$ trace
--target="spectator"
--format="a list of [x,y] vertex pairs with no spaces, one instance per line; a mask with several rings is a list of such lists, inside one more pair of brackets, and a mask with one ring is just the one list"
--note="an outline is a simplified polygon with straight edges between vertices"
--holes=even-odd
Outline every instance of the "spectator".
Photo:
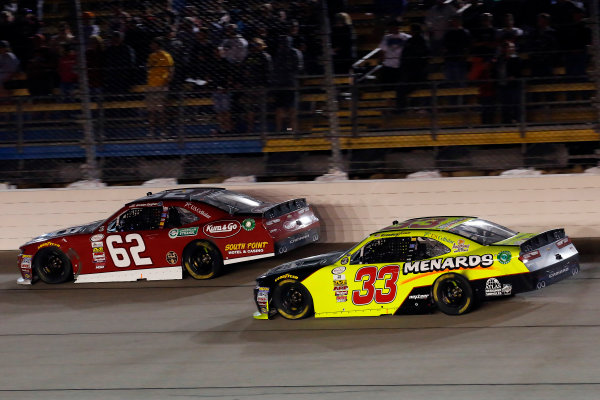
[[10,94],[6,87],[7,82],[11,80],[14,74],[18,71],[19,65],[19,61],[15,55],[11,51],[10,46],[8,42],[4,40],[0,40],[0,97],[6,97]]
[[443,40],[445,77],[448,82],[457,82],[462,86],[466,80],[468,68],[467,60],[471,43],[471,37],[470,32],[462,27],[460,17],[457,15],[450,18],[450,28],[444,36]]
[[425,19],[430,42],[431,53],[436,56],[441,55],[443,51],[444,37],[449,27],[448,23],[450,18],[456,15],[456,9],[444,0],[436,0],[436,3],[427,11]]
[[284,35],[280,37],[278,48],[273,59],[273,86],[278,89],[274,93],[276,108],[276,131],[282,133],[285,119],[289,121],[289,129],[297,133],[297,117],[296,113],[297,105],[297,98],[296,91],[292,88],[296,86],[296,81],[298,73],[303,70],[303,57],[301,52],[292,46],[292,38],[288,36]]
[[504,42],[509,41],[515,44],[518,50],[523,34],[523,30],[517,27],[515,27],[513,14],[508,13],[504,15],[504,26],[497,30],[497,34],[496,36],[498,43],[502,44]]
[[400,23],[394,20],[388,24],[389,33],[384,36],[379,46],[382,52],[382,65],[380,78],[382,83],[397,83],[400,79],[400,63],[403,50],[407,40],[411,38],[411,36],[400,31]]
[[83,31],[83,37],[85,41],[86,49],[89,45],[91,36],[100,36],[100,30],[97,24],[96,25],[94,20],[95,16],[93,12],[87,11],[83,12],[82,19],[83,27],[82,25]]
[[478,54],[477,56],[472,57],[472,67],[469,73],[469,79],[472,80],[478,81],[479,103],[481,107],[481,124],[493,124],[495,117],[495,92],[494,83],[492,80],[493,67],[491,59]]
[[491,59],[495,55],[497,47],[496,34],[496,30],[493,26],[493,15],[489,13],[484,13],[480,15],[480,26],[471,32],[473,40],[471,54],[477,56],[481,57],[487,60]]
[[135,67],[135,52],[131,47],[124,42],[124,34],[118,31],[113,31],[111,37],[111,43],[105,51],[105,56],[106,64],[104,80],[106,92],[113,94],[127,93],[132,83],[133,72]]
[[556,65],[554,61],[557,57],[558,46],[557,44],[556,31],[550,27],[550,14],[542,13],[537,16],[537,26],[535,30],[531,32],[528,38],[529,62],[530,60],[531,74],[534,77],[548,77],[553,75],[553,67]]
[[516,51],[516,47],[514,43],[506,40],[501,46],[501,53],[494,62],[494,76],[497,83],[498,93],[498,97],[501,107],[502,124],[514,124],[519,122],[521,118],[521,93],[522,87],[520,79],[522,75],[522,62]]
[[27,88],[31,96],[37,97],[50,95],[53,91],[55,82],[55,75],[58,65],[58,55],[46,44],[46,40],[43,35],[39,34],[32,37],[33,54],[26,67],[27,83]]
[[407,40],[401,57],[401,79],[402,83],[399,87],[397,94],[397,109],[400,110],[406,107],[406,100],[408,95],[418,87],[414,83],[422,83],[428,80],[429,47],[425,38],[421,24],[411,24],[410,29],[410,33],[411,37]]
[[254,38],[251,42],[249,48],[249,54],[242,66],[242,80],[244,88],[240,102],[244,108],[246,119],[246,128],[247,132],[254,132],[256,113],[266,113],[266,95],[265,88],[268,86],[270,77],[273,69],[271,56],[265,51],[266,46],[263,40],[259,38]]
[[404,11],[407,1],[405,0],[375,0],[375,12],[380,15],[387,19],[401,21],[401,17]]
[[355,45],[356,37],[352,23],[351,17],[346,13],[335,13],[335,20],[332,28],[331,43],[333,53],[334,71],[338,74],[348,74],[353,62],[356,61],[356,49]]
[[591,30],[583,19],[585,14],[582,9],[578,8],[573,12],[574,22],[565,29],[564,34],[566,46],[564,47],[565,53],[565,69],[566,75],[576,77],[583,77],[587,73],[586,69],[588,56],[587,51],[588,46],[592,44],[592,35]]
[[103,83],[104,55],[103,39],[99,36],[96,35],[91,37],[90,36],[88,48],[86,51],[86,60],[88,75],[88,83],[90,90],[90,94],[94,95],[98,95],[102,93]]
[[225,34],[226,38],[221,43],[219,47],[220,55],[232,64],[236,65],[242,62],[246,58],[248,49],[248,42],[242,36],[237,33],[237,26],[234,24],[230,24],[226,26]]
[[209,36],[209,29],[205,27],[201,27],[196,34],[196,38],[190,55],[190,66],[189,71],[195,78],[199,78],[206,81],[210,81],[213,72],[213,68],[216,58],[216,49],[210,41]]
[[58,29],[58,33],[52,37],[50,45],[56,52],[60,54],[64,48],[65,45],[75,45],[75,38],[71,31],[69,24],[63,21],[59,23]]
[[232,64],[222,57],[222,53],[217,50],[217,56],[213,65],[211,65],[212,79],[211,83],[215,90],[212,95],[213,107],[216,114],[216,121],[218,125],[218,131],[221,133],[229,133],[233,131],[233,123],[231,114],[232,102],[232,97],[231,90],[233,87],[233,81],[239,77],[233,73]]
[[151,41],[151,53],[148,58],[147,67],[147,83],[146,106],[149,115],[150,131],[151,136],[157,134],[157,129],[162,135],[166,124],[166,112],[168,87],[173,75],[174,63],[170,54],[164,50],[164,40],[161,36]]
[[79,79],[77,71],[77,53],[73,44],[62,44],[62,53],[59,58],[58,65],[58,72],[60,80],[60,91],[64,102],[73,101],[73,96],[74,92],[77,88],[78,79]]

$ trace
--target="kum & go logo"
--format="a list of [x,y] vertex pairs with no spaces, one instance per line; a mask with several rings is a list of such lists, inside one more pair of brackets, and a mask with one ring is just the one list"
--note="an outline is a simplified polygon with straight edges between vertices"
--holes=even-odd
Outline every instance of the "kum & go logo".
[[233,236],[237,234],[241,229],[241,224],[236,221],[222,221],[213,223],[204,226],[203,231],[205,235],[216,238],[225,238]]

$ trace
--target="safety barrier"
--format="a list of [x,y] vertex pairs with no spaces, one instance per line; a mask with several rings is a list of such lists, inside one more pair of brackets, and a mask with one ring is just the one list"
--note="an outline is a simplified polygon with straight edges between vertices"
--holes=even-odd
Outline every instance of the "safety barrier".
[[[571,237],[600,237],[600,176],[585,174],[506,177],[481,177],[459,178],[315,182],[241,184],[225,184],[221,186],[251,194],[266,200],[277,202],[292,198],[305,197],[316,209],[323,223],[322,241],[333,243],[358,241],[367,234],[398,220],[421,216],[448,215],[472,215],[488,219],[519,231],[536,232],[563,226]],[[0,249],[7,250],[14,249],[34,236],[57,229],[106,218],[127,202],[145,195],[147,191],[158,192],[166,187],[112,187],[97,189],[33,189],[0,191],[0,200],[3,205],[2,228],[0,232]]]

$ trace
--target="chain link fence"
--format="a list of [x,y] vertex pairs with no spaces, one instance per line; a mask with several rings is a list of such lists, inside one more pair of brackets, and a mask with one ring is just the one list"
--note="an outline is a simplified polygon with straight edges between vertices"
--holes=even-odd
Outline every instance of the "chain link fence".
[[132,1],[58,0],[8,3],[0,15],[0,78],[2,85],[0,103],[0,180],[19,185],[61,185],[82,179],[98,178],[109,183],[133,183],[167,176],[187,183],[219,181],[227,177],[253,175],[259,180],[310,179],[336,168],[357,177],[398,176],[429,168],[449,172],[476,170],[491,173],[506,169],[528,167],[554,169],[596,165],[599,120],[598,11],[594,1],[534,7],[526,1],[464,2],[351,0],[343,1],[192,1]]

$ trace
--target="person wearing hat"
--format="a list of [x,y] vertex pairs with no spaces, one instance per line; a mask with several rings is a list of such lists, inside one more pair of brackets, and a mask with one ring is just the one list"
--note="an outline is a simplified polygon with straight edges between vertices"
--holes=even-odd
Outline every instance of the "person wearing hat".
[[11,51],[10,46],[8,42],[4,40],[0,40],[0,96],[5,97],[9,95],[9,91],[5,89],[5,83],[12,79],[13,75],[18,71],[19,65],[19,61],[15,55]]
[[146,103],[149,119],[151,134],[154,134],[157,128],[162,130],[165,126],[166,122],[165,110],[169,85],[173,75],[174,67],[174,62],[172,57],[168,52],[164,50],[164,40],[161,36],[153,39],[150,45],[152,51],[148,58],[147,67],[147,86]]

